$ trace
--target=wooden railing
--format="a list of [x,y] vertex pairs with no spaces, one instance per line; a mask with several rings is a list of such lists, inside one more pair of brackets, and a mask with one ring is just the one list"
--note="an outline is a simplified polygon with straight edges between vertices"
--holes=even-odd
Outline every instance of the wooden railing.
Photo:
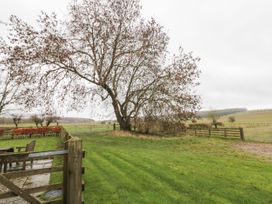
[[[184,135],[188,134],[186,135],[202,136],[217,137],[221,137],[233,139],[234,138],[240,138],[243,142],[245,139],[244,132],[243,128],[239,127],[241,128],[196,128],[186,127],[181,131],[177,133]],[[120,130],[120,126],[118,123],[114,123],[113,126],[113,130]]]
[[196,136],[207,136],[216,137],[233,138],[239,138],[243,141],[245,140],[243,128],[205,128],[201,129],[193,128],[187,128],[186,130],[186,134],[188,134]]
[[[59,135],[59,130],[63,127],[61,126],[50,126],[46,127],[41,127],[37,128],[29,127],[16,128],[12,127],[0,127],[0,139],[17,139],[29,137],[30,138],[38,136],[38,137],[43,136]],[[34,131],[30,131],[30,132],[27,130],[36,130]]]
[[[82,158],[84,157],[84,153],[82,150],[82,142],[79,138],[70,136],[63,128],[60,134],[61,138],[64,143],[64,149],[60,150],[38,152],[28,153],[30,152],[21,153],[17,153],[1,154],[0,159],[2,163],[19,162],[33,160],[31,159],[37,160],[54,158],[59,156],[63,156],[63,166],[55,166],[48,168],[34,169],[22,170],[10,172],[0,173],[0,183],[4,186],[10,190],[0,194],[0,199],[4,199],[18,196],[32,204],[48,203],[47,204],[59,203],[68,204],[79,204],[83,203],[83,197],[82,193],[84,189],[84,185],[82,180],[82,176],[84,172],[84,168],[82,166]],[[63,182],[58,184],[52,184],[25,189],[19,188],[11,179],[22,177],[43,174],[48,173],[52,173],[54,172],[63,172]],[[55,189],[62,189],[62,198],[57,200],[45,202],[40,200],[36,197],[30,194],[40,192],[44,192]]]
[[15,129],[11,127],[1,127],[0,130],[1,128],[0,135],[0,139],[11,139],[12,137],[12,129]]

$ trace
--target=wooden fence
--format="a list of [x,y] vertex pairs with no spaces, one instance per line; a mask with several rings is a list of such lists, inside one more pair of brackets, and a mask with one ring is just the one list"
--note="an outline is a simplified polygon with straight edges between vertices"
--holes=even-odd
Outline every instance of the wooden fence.
[[9,127],[1,127],[0,130],[1,128],[0,135],[0,139],[11,139],[12,137],[12,130],[15,128]]
[[[19,153],[1,154],[0,159],[2,163],[17,162],[25,161],[35,159],[33,160],[38,160],[52,158],[59,156],[63,156],[63,166],[59,166],[47,168],[13,171],[0,174],[0,183],[4,186],[10,190],[0,194],[0,199],[10,198],[18,196],[28,202],[32,204],[39,204],[43,203],[52,204],[56,204],[60,203],[65,204],[79,204],[83,203],[83,197],[82,193],[84,189],[84,184],[82,180],[82,176],[84,172],[84,168],[82,166],[82,158],[84,158],[84,153],[82,150],[82,142],[79,138],[70,136],[63,128],[60,134],[61,138],[64,143],[64,149],[51,151],[39,152],[28,153],[28,152],[23,153]],[[51,184],[43,186],[39,186],[34,188],[22,189],[20,188],[9,179],[42,174],[48,173],[52,173],[54,172],[62,172],[63,176],[63,182],[58,184]],[[61,198],[57,200],[45,202],[40,200],[36,197],[32,195],[33,193],[49,191],[49,190],[62,189],[63,194]]]
[[[188,135],[200,136],[219,137],[230,138],[239,138],[243,141],[245,140],[243,128],[187,128],[189,127],[185,128],[184,129],[182,132],[178,132],[180,135],[180,133],[183,135],[190,134]],[[118,123],[114,123],[113,126],[113,130],[120,130],[120,126]],[[135,132],[135,129],[134,130]]]
[[243,128],[206,128],[201,129],[187,128],[186,130],[186,134],[188,134],[196,136],[205,136],[216,137],[233,138],[239,138],[243,141],[245,140],[244,133],[244,132]]
[[[0,139],[17,139],[29,137],[29,138],[36,137],[53,135],[58,136],[60,133],[60,129],[63,127],[61,126],[50,126],[46,127],[41,127],[37,128],[29,127],[18,128],[10,127],[0,127]],[[28,132],[30,131],[28,130],[36,130],[34,131]]]

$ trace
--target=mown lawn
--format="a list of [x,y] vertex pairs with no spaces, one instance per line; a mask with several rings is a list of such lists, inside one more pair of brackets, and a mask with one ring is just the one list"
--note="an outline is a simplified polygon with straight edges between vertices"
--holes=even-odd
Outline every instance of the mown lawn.
[[[85,190],[84,195],[86,203],[158,203],[259,203],[272,203],[272,165],[271,160],[265,159],[239,151],[234,148],[234,144],[241,141],[194,137],[172,138],[164,138],[152,137],[152,138],[132,136],[126,136],[126,133],[117,132],[113,133],[110,126],[106,126],[92,127],[88,125],[67,125],[67,130],[75,136],[80,136],[83,140],[84,149],[86,150],[86,158],[84,159],[85,173]],[[36,151],[57,149],[61,148],[59,137],[40,137],[35,139],[37,142]],[[23,146],[34,139],[17,139],[13,140],[0,140],[0,147],[19,146]],[[51,182],[59,180],[59,175],[52,175]]]
[[112,136],[112,132],[101,130],[97,132],[84,130],[79,127],[71,126],[66,128],[75,136],[81,136],[83,140],[83,144],[87,154],[84,160],[85,170],[85,190],[84,195],[86,203],[165,203],[268,203],[272,203],[272,163],[267,160],[259,158],[255,156],[240,152],[232,147],[236,141],[231,141],[220,139],[216,139],[193,137],[166,139],[153,139],[119,136]]
[[53,136],[49,136],[47,137],[38,137],[32,138],[16,139],[4,140],[0,140],[0,148],[11,147],[25,146],[30,142],[33,140],[37,140],[36,141],[35,151],[43,151],[59,149],[61,145],[59,137]]

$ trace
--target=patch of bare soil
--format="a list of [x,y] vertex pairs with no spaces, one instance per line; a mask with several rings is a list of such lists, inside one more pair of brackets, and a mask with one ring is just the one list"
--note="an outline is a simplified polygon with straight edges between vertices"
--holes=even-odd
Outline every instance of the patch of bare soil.
[[247,143],[241,142],[237,144],[236,143],[235,148],[236,148],[242,151],[251,153],[256,154],[259,156],[263,156],[272,158],[272,144],[268,144],[252,143]]

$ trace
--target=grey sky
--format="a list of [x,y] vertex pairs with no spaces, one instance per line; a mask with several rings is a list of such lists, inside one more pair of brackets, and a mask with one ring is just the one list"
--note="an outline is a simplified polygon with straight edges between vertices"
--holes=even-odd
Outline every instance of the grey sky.
[[[193,51],[195,55],[201,57],[200,67],[202,71],[201,80],[200,78],[201,85],[198,90],[202,98],[202,105],[203,109],[217,108],[244,107],[251,109],[272,108],[272,20],[272,1],[268,0],[161,0],[142,0],[143,10],[144,17],[154,17],[160,24],[164,26],[170,37],[170,51],[175,52],[181,44],[186,51]],[[34,20],[41,10],[50,11],[54,11],[61,16],[65,14],[69,0],[11,0],[7,1],[2,1],[0,7],[0,21],[6,21],[12,13],[30,22],[34,22]],[[0,36],[5,35],[4,26],[0,24]],[[81,114],[87,117],[91,115]]]

